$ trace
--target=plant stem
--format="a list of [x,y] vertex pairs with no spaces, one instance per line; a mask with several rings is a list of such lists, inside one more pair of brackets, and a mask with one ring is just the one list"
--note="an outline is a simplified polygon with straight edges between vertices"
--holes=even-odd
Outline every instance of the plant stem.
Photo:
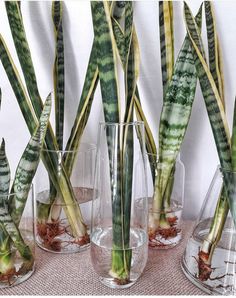
[[223,186],[221,193],[221,194],[218,200],[213,219],[212,218],[211,226],[209,232],[207,236],[204,240],[201,247],[199,254],[199,279],[203,281],[204,281],[208,280],[212,271],[211,264],[213,254],[216,246],[221,237],[222,233],[228,213],[229,209],[228,201],[227,199],[227,195],[224,187]]

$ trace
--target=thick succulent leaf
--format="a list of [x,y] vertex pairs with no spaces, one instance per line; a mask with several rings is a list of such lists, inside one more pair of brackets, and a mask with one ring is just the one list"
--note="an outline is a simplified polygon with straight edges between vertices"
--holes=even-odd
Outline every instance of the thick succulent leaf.
[[[176,158],[178,154],[185,135],[190,117],[197,84],[197,75],[196,71],[189,38],[186,36],[183,44],[176,61],[172,78],[168,85],[163,102],[163,106],[161,114],[159,133],[159,161],[158,174],[155,183],[154,208],[160,208],[159,204],[163,204],[164,195],[167,184],[175,163]],[[201,18],[202,6],[201,6],[196,17],[197,21],[201,26]]]
[[[76,150],[78,149],[81,136],[88,120],[94,96],[95,91],[98,83],[98,71],[96,53],[96,45],[94,40],[93,44],[86,73],[85,79],[82,92],[80,99],[75,121],[74,122],[66,147],[66,151]],[[75,156],[72,156],[72,154],[68,154],[70,155],[64,156],[65,165],[68,175],[70,175],[73,167]]]
[[3,138],[2,141],[0,149],[0,200],[3,200],[4,197],[1,196],[5,196],[9,193],[10,181],[10,169],[8,161],[5,150],[5,142]]
[[117,72],[115,63],[116,61],[115,55],[114,40],[109,9],[107,2],[93,1],[91,4],[93,20],[94,34],[96,42],[97,50],[97,61],[98,65],[100,82],[103,101],[104,114],[106,122],[120,122],[119,109],[118,89],[117,82]]
[[174,66],[174,43],[173,20],[173,6],[172,1],[159,1],[159,20],[160,42],[161,56],[162,72],[163,94],[165,94],[168,84],[172,77]]
[[34,110],[28,97],[22,81],[17,70],[9,51],[1,35],[0,36],[0,59],[8,77],[10,83],[17,99],[22,112],[22,114],[28,126],[30,133],[33,133],[36,127],[37,119],[35,115]]
[[202,54],[203,52],[199,45],[202,45],[202,41],[198,31],[197,26],[190,10],[186,3],[184,5],[184,11],[186,24],[189,37],[191,41],[193,54],[196,68],[207,110],[212,129],[216,144],[222,168],[231,169],[231,157],[230,140],[230,136],[226,117],[220,96],[214,80],[204,57]]
[[30,51],[26,36],[22,18],[18,3],[17,1],[6,1],[5,4],[10,27],[15,46],[17,53],[21,66],[30,98],[36,114],[39,119],[42,111],[43,105],[42,101],[39,94],[36,78]]
[[56,136],[59,149],[62,150],[63,148],[63,141],[64,119],[64,98],[65,94],[64,87],[65,83],[64,82],[64,52],[63,29],[62,20],[63,6],[63,2],[59,1],[52,1],[52,17],[54,25],[55,41],[56,45],[54,66],[53,73],[54,81],[55,103],[55,114],[56,132]]
[[[75,226],[73,231],[74,235],[83,236],[86,231],[81,214],[79,206],[76,203],[76,199],[74,195],[72,186],[63,165],[62,166],[61,176],[60,177],[61,181],[62,182],[58,181],[57,172],[57,156],[51,151],[43,151],[42,159],[47,170],[59,194],[61,194],[63,199],[67,205],[71,206],[76,205],[76,210],[70,207],[70,210],[66,210],[71,226]],[[38,124],[38,121],[33,108],[25,90],[21,80],[18,72],[16,68],[9,52],[4,42],[2,37],[0,35],[0,58],[7,75],[10,83],[14,92],[19,105],[29,130],[31,134],[33,134]],[[50,123],[45,137],[45,149],[54,150],[58,150],[57,144]]]
[[213,5],[210,1],[206,1],[204,2],[205,8],[205,15],[207,31],[208,44],[209,66],[212,76],[214,80],[223,104],[224,105],[223,83],[223,78],[222,65],[219,64],[221,63],[220,56],[219,40],[217,34],[215,21],[215,17],[213,9]]
[[37,169],[40,158],[40,152],[42,147],[46,132],[48,124],[51,108],[51,95],[49,95],[45,103],[43,111],[39,121],[39,124],[36,130],[32,136],[25,149],[19,163],[17,167],[15,176],[11,192],[15,196],[11,196],[9,203],[9,210],[12,217],[17,226],[19,225],[25,206],[30,188],[32,183],[33,178]]
[[[142,107],[138,91],[138,87],[136,87],[135,98],[135,108],[137,120],[142,121],[144,122],[145,126],[145,139],[147,152],[153,154],[153,155],[157,154],[155,142],[151,131],[147,121],[144,113]],[[125,69],[126,62],[127,58],[125,57],[124,44],[124,33],[122,29],[118,23],[112,17],[112,23],[114,35],[118,52],[120,58],[122,62],[123,68]]]

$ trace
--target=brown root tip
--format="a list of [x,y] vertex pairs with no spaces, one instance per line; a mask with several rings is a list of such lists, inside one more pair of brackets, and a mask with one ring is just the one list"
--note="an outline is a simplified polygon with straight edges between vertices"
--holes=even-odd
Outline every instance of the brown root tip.
[[83,237],[79,238],[80,239],[76,241],[78,245],[83,246],[89,243],[90,243],[90,238],[88,234],[86,233]]
[[11,284],[11,280],[19,274],[16,271],[15,267],[10,269],[5,273],[3,275],[1,272],[0,277],[0,281],[3,282],[9,282],[7,283]]
[[172,217],[168,217],[167,219],[170,225],[172,226],[176,224],[178,219],[178,217],[176,216]]
[[125,285],[129,283],[131,281],[127,278],[125,279],[121,279],[115,278],[114,280],[117,285]]
[[160,228],[158,228],[157,234],[161,235],[164,239],[172,238],[176,237],[181,230],[174,227],[171,227],[166,229]]
[[199,273],[199,279],[202,281],[207,281],[210,277],[211,274],[213,270],[211,267],[211,265],[207,263],[207,262],[209,258],[209,254],[206,253],[202,251],[200,251],[198,255],[199,257],[198,263]]

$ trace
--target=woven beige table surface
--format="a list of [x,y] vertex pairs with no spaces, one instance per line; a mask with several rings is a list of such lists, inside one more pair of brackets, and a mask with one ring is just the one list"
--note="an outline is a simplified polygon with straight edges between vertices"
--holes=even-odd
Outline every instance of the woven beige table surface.
[[184,275],[180,267],[181,258],[188,238],[192,229],[193,223],[188,221],[183,223],[183,239],[180,245],[171,250],[161,251],[150,251],[148,260],[145,271],[139,280],[131,288],[124,290],[116,290],[110,289],[100,283],[97,275],[94,271],[91,264],[89,250],[78,254],[61,255],[45,252],[37,247],[36,252],[36,271],[26,282],[14,287],[0,290],[0,295],[205,295],[202,291],[193,285]]

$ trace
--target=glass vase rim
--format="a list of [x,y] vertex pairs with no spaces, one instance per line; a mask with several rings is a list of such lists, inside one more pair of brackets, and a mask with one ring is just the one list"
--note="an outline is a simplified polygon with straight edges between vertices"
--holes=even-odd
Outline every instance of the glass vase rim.
[[134,125],[132,126],[137,125],[144,125],[144,121],[138,121],[124,122],[120,121],[122,122],[110,122],[100,121],[99,124],[101,126],[126,126],[130,125],[130,126]]
[[90,152],[91,151],[96,150],[96,145],[95,143],[85,142],[81,142],[79,148],[70,150],[62,149],[63,150],[59,149],[50,149],[42,148],[41,152],[60,153],[72,153],[79,152],[81,150],[80,146],[83,145],[89,145],[89,148],[86,148],[86,152]]

